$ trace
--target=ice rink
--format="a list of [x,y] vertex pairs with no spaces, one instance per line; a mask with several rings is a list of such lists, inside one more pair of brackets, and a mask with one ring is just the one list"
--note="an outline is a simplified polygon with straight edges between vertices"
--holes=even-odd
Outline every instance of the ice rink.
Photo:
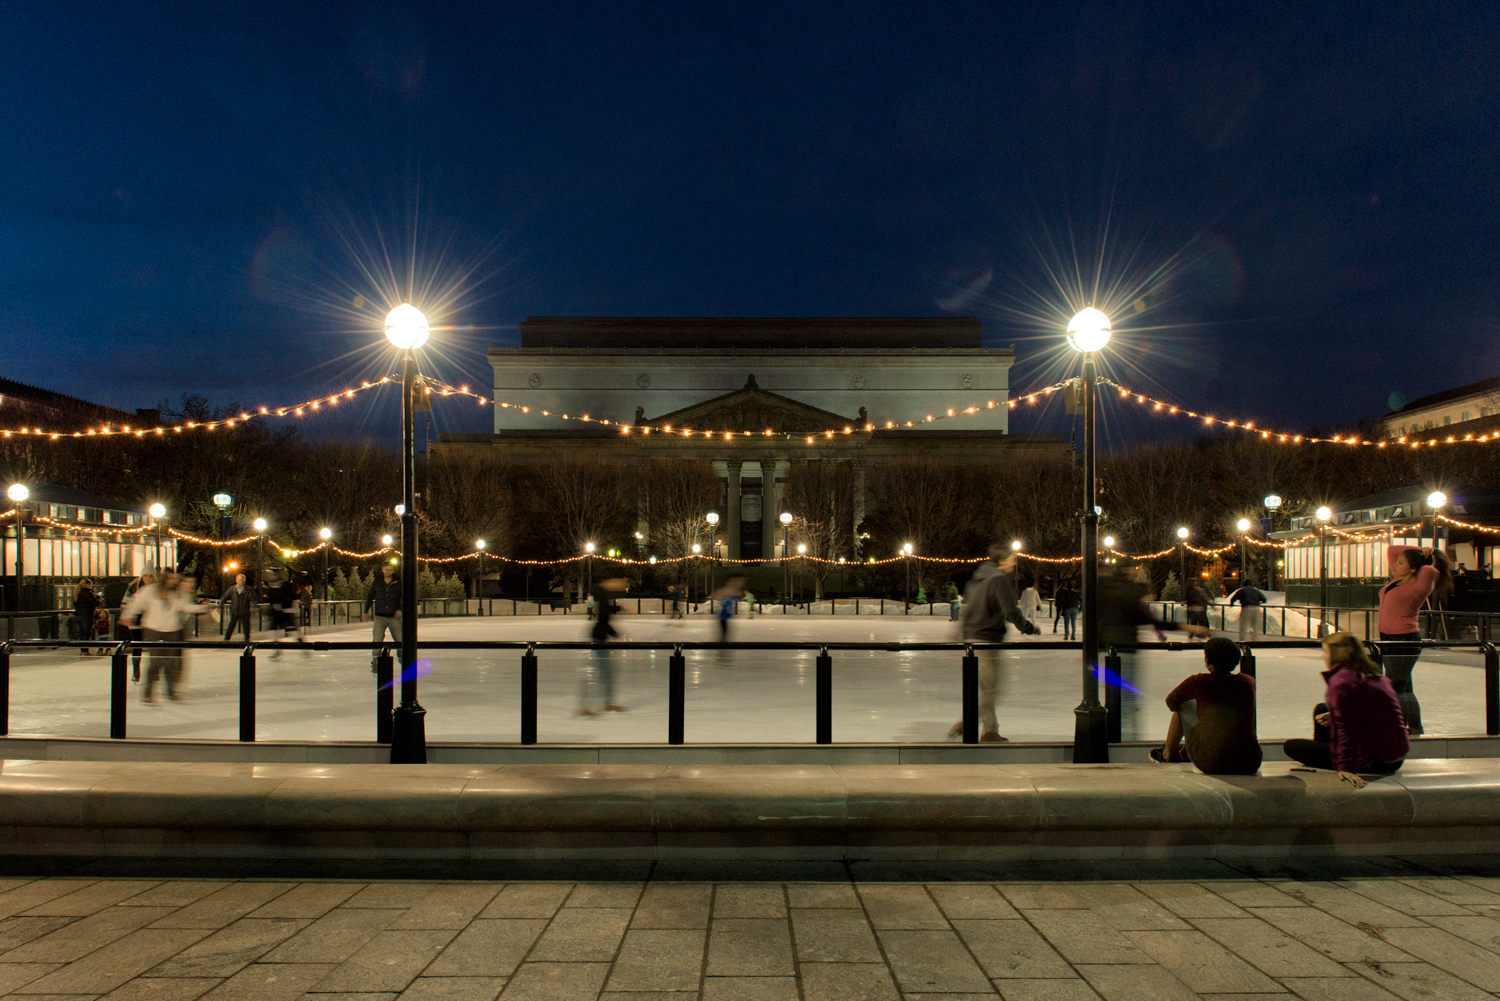
[[[686,740],[690,743],[813,742],[815,651],[705,651],[687,651]],[[960,714],[961,671],[959,652],[834,652],[833,656],[834,742],[941,742]],[[367,652],[287,652],[275,660],[264,650],[258,656],[257,739],[315,741],[374,739],[376,692]],[[539,652],[538,740],[547,743],[666,742],[669,651],[615,651],[616,698],[628,711],[586,718],[576,715],[588,651]],[[520,651],[424,651],[434,670],[419,682],[429,741],[515,742],[519,734]],[[109,736],[109,658],[80,658],[74,650],[13,654],[10,717],[11,735]],[[238,660],[235,651],[190,651],[180,701],[142,704],[140,684],[130,686],[129,737],[235,739],[238,734]],[[1079,652],[1075,649],[1009,652],[998,708],[999,731],[1013,741],[1071,741],[1080,688]],[[767,617],[736,620],[732,639],[773,641],[884,642],[956,640],[957,625],[937,617]],[[1310,711],[1323,692],[1318,650],[1257,650],[1260,736],[1274,739],[1308,735]],[[1424,655],[1415,675],[1429,737],[1483,733],[1482,661],[1477,652]],[[1124,739],[1156,739],[1167,725],[1164,697],[1185,675],[1202,669],[1201,651],[1140,652],[1131,680],[1142,694],[1125,693]],[[423,640],[583,640],[590,623],[580,616],[429,619],[420,623]],[[675,622],[656,615],[621,616],[622,639],[642,641],[713,640],[718,628],[706,615]],[[368,640],[369,626],[318,633],[317,640]],[[1051,620],[1041,620],[1042,639],[1052,641]]]

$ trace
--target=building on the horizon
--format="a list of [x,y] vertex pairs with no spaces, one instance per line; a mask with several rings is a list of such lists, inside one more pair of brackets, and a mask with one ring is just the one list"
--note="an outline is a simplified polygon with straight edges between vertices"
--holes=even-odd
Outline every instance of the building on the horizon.
[[[721,482],[724,556],[732,560],[775,556],[781,542],[779,489],[791,463],[812,458],[852,463],[856,476],[855,524],[862,519],[864,474],[868,466],[900,457],[919,456],[966,463],[994,463],[1015,449],[1071,450],[1062,435],[1009,435],[1009,374],[1015,350],[982,346],[982,325],[976,319],[530,318],[520,325],[521,346],[489,348],[494,375],[494,432],[486,435],[443,435],[438,450],[502,449],[508,460],[520,463],[603,452],[644,462],[662,458],[711,459]],[[663,427],[720,432],[687,440],[655,434],[622,434],[621,425]],[[611,425],[557,419],[556,414],[610,420]],[[959,416],[929,423],[927,417],[944,417],[950,408]]]
[[92,425],[157,425],[160,420],[160,411],[156,409],[138,409],[132,412],[117,409],[0,376],[0,428],[40,427],[48,431],[66,431],[81,430]]
[[1439,437],[1487,434],[1500,428],[1500,377],[1494,377],[1418,398],[1385,415],[1379,422],[1377,436],[1389,439],[1402,437],[1435,435]]
[[[117,605],[129,580],[157,566],[175,567],[178,557],[178,541],[166,532],[158,538],[150,516],[142,510],[64,486],[28,483],[29,496],[15,516],[16,505],[5,500],[8,513],[0,522],[0,555],[4,569],[0,581],[6,610],[32,612],[71,608],[72,590],[81,579],[90,577],[108,604]],[[24,589],[17,592],[17,531],[21,536]]]

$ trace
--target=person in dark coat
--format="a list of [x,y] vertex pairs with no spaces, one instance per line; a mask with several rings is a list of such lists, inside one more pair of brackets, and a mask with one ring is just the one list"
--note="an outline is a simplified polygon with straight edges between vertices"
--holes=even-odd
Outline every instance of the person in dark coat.
[[1267,603],[1266,595],[1252,585],[1246,584],[1236,590],[1228,599],[1228,605],[1240,604],[1241,608],[1239,620],[1239,637],[1241,642],[1246,642],[1260,634],[1262,614],[1261,607]]
[[1053,633],[1057,633],[1057,623],[1061,622],[1064,628],[1064,641],[1073,641],[1078,639],[1078,628],[1077,624],[1079,605],[1079,596],[1068,581],[1059,586],[1054,595],[1054,606],[1055,612]]
[[[613,666],[607,646],[608,641],[618,635],[612,620],[621,610],[614,597],[626,589],[627,583],[623,578],[609,578],[598,583],[593,594],[595,601],[595,616],[589,637],[595,646],[581,686],[579,716],[592,716],[604,712],[622,712],[627,708],[615,702]],[[594,697],[596,688],[602,688],[602,710]]]
[[[92,580],[84,577],[77,586],[73,598],[73,611],[76,631],[78,639],[88,641],[94,639],[96,612],[100,604],[99,597],[92,587]],[[80,650],[80,657],[89,656],[90,648],[83,646]]]
[[1112,649],[1120,659],[1119,679],[1106,679],[1108,684],[1119,684],[1121,688],[1121,708],[1122,738],[1128,740],[1141,739],[1138,732],[1138,708],[1135,700],[1137,675],[1136,659],[1140,627],[1153,626],[1159,640],[1165,640],[1164,629],[1174,627],[1153,617],[1145,603],[1143,587],[1125,577],[1120,568],[1113,566],[1101,569],[1098,582],[1099,597],[1097,613],[1098,645],[1101,661]]
[[[998,643],[1004,641],[1009,622],[1024,634],[1035,634],[1040,630],[1024,616],[1019,608],[1014,573],[1019,558],[1007,544],[997,542],[990,547],[988,560],[977,568],[966,587],[962,605],[961,628],[965,639]],[[995,704],[1004,680],[1004,662],[1000,648],[983,648],[978,651],[980,742],[1003,742],[1008,739],[998,733]],[[948,733],[950,738],[958,737],[964,732],[961,718]]]
[[230,641],[237,627],[242,629],[245,640],[249,644],[251,637],[250,621],[255,599],[254,591],[248,587],[246,574],[241,573],[236,575],[235,584],[222,595],[219,602],[221,613],[221,620],[225,623],[222,637]]
[[1336,771],[1340,779],[1359,789],[1366,784],[1360,773],[1382,775],[1395,773],[1402,765],[1410,747],[1406,723],[1392,682],[1367,655],[1360,640],[1348,632],[1336,632],[1323,639],[1324,678],[1328,685],[1324,702],[1313,708],[1314,738],[1288,740],[1282,745],[1287,758],[1310,767]]
[[[393,565],[386,563],[381,566],[381,576],[373,580],[365,599],[364,610],[373,613],[373,625],[372,644],[382,644],[387,634],[395,643],[400,643],[402,638],[401,608],[402,604],[401,583]],[[371,672],[377,671],[378,646],[372,645]]]

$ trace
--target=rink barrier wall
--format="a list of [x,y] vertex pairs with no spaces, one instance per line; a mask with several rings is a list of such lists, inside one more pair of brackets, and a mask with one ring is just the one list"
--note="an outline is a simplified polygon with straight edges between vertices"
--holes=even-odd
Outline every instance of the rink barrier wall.
[[1268,762],[1255,777],[1206,776],[1187,765],[776,766],[772,765],[433,765],[420,769],[383,765],[46,762],[6,759],[0,766],[0,855],[25,856],[395,859],[661,859],[992,860],[1460,854],[1500,851],[1500,761],[1485,759],[1409,761],[1402,770],[1357,790],[1331,774]]
[[[817,651],[813,709],[817,745],[833,744],[834,652],[889,652],[942,651],[954,653],[959,661],[958,705],[962,743],[979,744],[978,653],[991,648],[1011,651],[1081,649],[1080,644],[1028,641],[1000,643],[966,642],[776,642],[630,641],[599,645],[586,641],[437,641],[420,643],[423,650],[487,650],[520,652],[522,672],[518,702],[521,745],[536,745],[539,657],[548,650],[669,650],[667,744],[683,745],[685,730],[685,651]],[[129,689],[128,662],[135,651],[204,649],[239,650],[239,738],[246,743],[256,741],[256,654],[257,650],[370,651],[375,664],[375,735],[377,743],[391,743],[395,680],[393,643],[315,640],[305,643],[282,640],[269,642],[182,641],[122,642],[112,645],[110,673],[110,738],[128,739]],[[1423,649],[1477,650],[1484,656],[1483,691],[1485,734],[1500,735],[1500,649],[1496,645],[1425,640]],[[32,640],[0,642],[0,738],[9,734],[10,661],[15,650],[99,647],[99,643]],[[1100,679],[1110,743],[1120,743],[1122,717],[1119,684],[1121,661],[1115,649],[1106,649]],[[1241,644],[1240,672],[1255,677],[1257,648],[1318,648],[1318,640],[1285,640]],[[1139,643],[1132,649],[1184,651],[1196,645],[1180,642]],[[1381,661],[1381,644],[1366,642],[1375,660]]]

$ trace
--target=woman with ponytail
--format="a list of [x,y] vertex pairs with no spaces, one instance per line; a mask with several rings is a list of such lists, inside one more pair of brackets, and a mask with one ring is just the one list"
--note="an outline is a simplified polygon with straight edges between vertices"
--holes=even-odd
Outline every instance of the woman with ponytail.
[[1423,732],[1419,702],[1414,691],[1412,676],[1422,648],[1417,614],[1423,603],[1433,594],[1443,598],[1453,590],[1452,575],[1448,558],[1441,550],[1394,545],[1387,548],[1392,578],[1380,591],[1378,624],[1384,673],[1392,681],[1410,736],[1420,736]]

